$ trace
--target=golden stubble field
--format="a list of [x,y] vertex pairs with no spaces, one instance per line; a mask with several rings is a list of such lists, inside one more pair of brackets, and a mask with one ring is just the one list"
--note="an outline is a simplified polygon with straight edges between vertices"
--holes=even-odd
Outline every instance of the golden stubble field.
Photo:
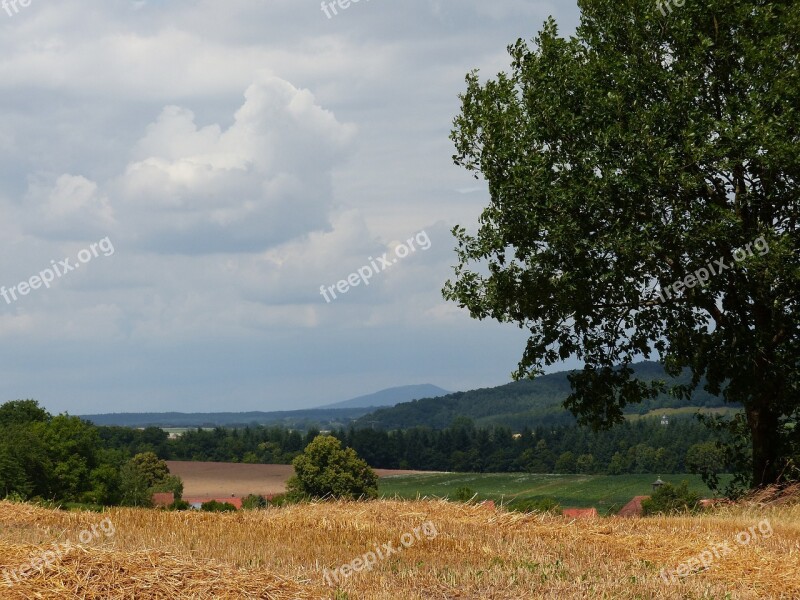
[[[424,500],[313,504],[230,514],[182,513],[137,509],[112,509],[103,514],[63,512],[0,501],[0,598],[83,599],[219,598],[444,599],[550,599],[771,598],[800,598],[800,507],[732,508],[699,517],[575,520],[559,517],[508,513],[488,507]],[[333,588],[324,581],[325,572],[347,564],[377,548],[390,555],[376,560],[371,570],[352,573]],[[719,553],[704,570],[668,584],[658,575],[662,569],[673,571],[694,556],[727,546],[729,552]],[[735,542],[738,535],[752,527],[752,541],[745,545]],[[38,569],[19,576],[20,567],[39,558]],[[771,536],[760,535],[758,524],[769,520]],[[18,571],[19,580],[5,581],[5,569]],[[53,552],[68,542],[76,544],[59,557]],[[40,559],[49,550],[49,565]]]

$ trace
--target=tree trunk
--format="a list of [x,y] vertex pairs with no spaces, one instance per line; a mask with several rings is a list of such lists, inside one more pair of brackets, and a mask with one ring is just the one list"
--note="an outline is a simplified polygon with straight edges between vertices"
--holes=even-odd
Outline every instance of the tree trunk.
[[778,438],[778,419],[776,414],[769,409],[770,399],[762,396],[756,400],[753,406],[746,409],[747,418],[750,429],[752,441],[753,457],[752,486],[761,487],[777,482],[780,475],[780,442]]

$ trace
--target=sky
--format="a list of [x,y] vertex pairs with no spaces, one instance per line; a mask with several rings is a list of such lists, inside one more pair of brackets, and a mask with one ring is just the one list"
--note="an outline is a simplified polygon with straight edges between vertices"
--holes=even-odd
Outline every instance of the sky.
[[520,38],[531,40],[551,14],[565,36],[574,32],[579,16],[575,3],[516,0],[366,0],[323,9],[318,0],[65,0],[61,2],[18,0],[0,7],[0,346],[0,401],[33,397],[52,413],[290,410],[312,407],[399,385],[431,383],[453,391],[506,384],[521,355],[527,336],[514,325],[475,320],[440,295],[455,262],[453,225],[474,229],[489,196],[484,183],[453,164],[449,135],[469,70],[488,78],[509,69],[508,45]]

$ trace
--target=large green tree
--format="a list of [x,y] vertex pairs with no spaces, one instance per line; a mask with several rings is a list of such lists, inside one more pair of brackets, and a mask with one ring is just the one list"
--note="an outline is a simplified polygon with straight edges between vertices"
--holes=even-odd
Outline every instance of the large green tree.
[[292,493],[305,495],[315,498],[355,499],[364,498],[375,498],[377,494],[377,476],[364,460],[360,458],[352,448],[342,448],[341,443],[337,438],[329,435],[319,435],[310,442],[301,455],[297,456],[293,462],[295,473],[288,481],[287,490]]
[[468,75],[461,111],[454,123],[455,162],[487,180],[491,198],[474,235],[456,226],[458,264],[443,293],[477,317],[516,323],[531,334],[514,376],[535,376],[549,365],[574,357],[586,365],[571,377],[573,390],[566,403],[582,422],[601,429],[623,421],[622,407],[655,395],[659,385],[636,382],[628,365],[641,358],[658,357],[673,375],[688,367],[694,381],[676,391],[687,399],[698,385],[744,407],[744,429],[751,439],[750,484],[761,485],[795,474],[800,428],[791,428],[798,417],[800,261],[800,156],[800,4],[794,0],[707,0],[659,10],[654,0],[579,0],[581,22],[573,38],[561,38],[551,18],[532,45],[520,40],[511,46],[512,70],[484,82],[476,71]]
[[167,463],[152,452],[144,452],[136,455],[123,465],[120,471],[120,484],[121,500],[124,505],[133,506],[151,506],[153,492],[172,492],[176,500],[181,500],[183,491],[183,483],[179,477],[170,474]]

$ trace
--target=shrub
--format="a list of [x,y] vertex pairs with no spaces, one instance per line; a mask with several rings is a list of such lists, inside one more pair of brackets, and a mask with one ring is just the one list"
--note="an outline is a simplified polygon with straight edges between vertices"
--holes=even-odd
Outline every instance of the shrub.
[[680,485],[676,487],[669,483],[664,484],[653,494],[651,498],[647,499],[642,502],[643,515],[667,514],[696,511],[699,505],[700,497],[698,493],[689,490],[687,481],[683,481]]
[[177,499],[167,506],[167,510],[174,511],[181,511],[190,509],[191,506],[189,502],[179,499]]
[[227,502],[219,502],[215,500],[211,500],[201,504],[201,510],[208,512],[234,512],[237,510],[235,506]]
[[278,507],[309,501],[311,498],[303,494],[293,492],[295,493],[287,493],[275,495],[267,501],[269,506]]
[[377,498],[377,476],[364,460],[360,458],[352,448],[342,448],[341,443],[337,438],[327,435],[318,435],[293,462],[295,474],[287,483],[287,489],[290,494],[306,495],[312,498],[356,499]]
[[268,506],[267,500],[263,496],[255,494],[250,494],[243,498],[242,503],[242,508],[247,510],[262,509]]
[[458,488],[455,493],[454,498],[456,501],[463,502],[468,502],[472,500],[476,497],[476,492],[472,489],[468,487],[464,486]]

